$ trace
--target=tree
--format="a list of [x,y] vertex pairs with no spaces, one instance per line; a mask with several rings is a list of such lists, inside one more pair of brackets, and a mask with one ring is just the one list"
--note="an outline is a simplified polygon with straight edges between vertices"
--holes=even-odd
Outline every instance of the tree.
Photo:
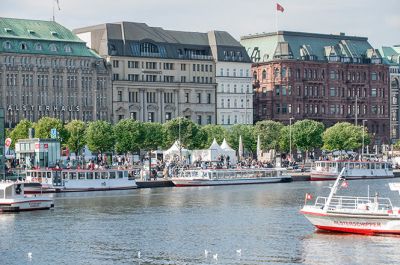
[[236,124],[231,127],[228,131],[228,135],[227,139],[229,143],[233,149],[238,150],[239,148],[239,137],[242,136],[243,146],[243,148],[248,150],[249,152],[254,153],[256,150],[256,139],[254,136],[254,127],[251,125]]
[[204,135],[200,131],[199,126],[192,121],[185,118],[180,117],[169,121],[163,125],[165,140],[163,148],[166,148],[172,145],[176,140],[180,139],[183,146],[189,149],[194,149],[201,148],[203,143]]
[[11,147],[14,148],[15,146],[16,141],[20,139],[26,139],[28,138],[28,134],[29,128],[32,128],[33,124],[33,123],[28,120],[24,119],[22,120],[21,120],[11,132],[10,135],[11,140],[12,138],[12,142]]
[[93,152],[98,152],[102,153],[108,151],[112,151],[114,147],[115,143],[115,137],[113,133],[113,126],[108,122],[99,120],[95,121],[89,123],[85,133],[85,137],[89,150]]
[[162,146],[164,143],[164,132],[163,127],[160,123],[156,123],[147,122],[143,123],[143,128],[144,140],[141,146],[143,149],[150,150],[155,150]]
[[203,143],[202,148],[208,148],[211,144],[214,138],[216,139],[219,144],[221,144],[224,138],[227,138],[227,134],[228,134],[227,130],[222,126],[220,125],[216,125],[211,124],[200,127],[202,128],[199,129],[203,132],[205,140]]
[[265,121],[261,121],[257,122],[254,128],[254,134],[256,139],[259,135],[260,136],[261,148],[265,150],[276,149],[280,148],[279,147],[279,142],[281,131],[284,126],[282,123],[269,120]]
[[71,121],[65,125],[66,132],[67,130],[69,136],[67,141],[66,144],[69,150],[73,152],[78,155],[80,151],[85,145],[86,143],[85,138],[85,134],[86,126],[84,122],[79,120],[73,120]]
[[364,133],[364,144],[367,145],[370,143],[370,136],[366,128],[363,132],[363,126],[356,126],[347,122],[340,122],[342,123],[337,123],[333,126],[329,128],[324,132],[323,137],[323,143],[324,141],[323,149],[330,151],[339,150],[354,150],[359,148],[362,146],[363,138]]
[[66,129],[65,129],[62,121],[56,118],[46,117],[44,117],[40,119],[34,125],[35,133],[35,137],[37,138],[41,138],[46,139],[50,138],[51,129],[55,128],[57,131],[58,135],[57,139],[63,144],[67,142],[68,138],[68,133]]
[[140,148],[143,143],[144,138],[143,125],[141,122],[130,119],[122,119],[113,127],[113,131],[115,138],[116,143],[115,146],[117,152],[122,153],[132,152],[140,149]]
[[[284,126],[281,130],[279,138],[279,149],[284,152],[289,152],[290,150],[290,126]],[[293,125],[292,127],[292,134],[293,132]],[[292,141],[292,148],[294,146]],[[292,139],[293,141],[293,136]]]
[[[292,127],[292,139],[294,144],[298,150],[305,151],[307,156],[308,151],[312,149],[321,147],[323,143],[322,139],[322,135],[324,131],[324,127],[323,123],[311,120],[302,120],[295,123]],[[306,158],[306,156],[303,157]]]

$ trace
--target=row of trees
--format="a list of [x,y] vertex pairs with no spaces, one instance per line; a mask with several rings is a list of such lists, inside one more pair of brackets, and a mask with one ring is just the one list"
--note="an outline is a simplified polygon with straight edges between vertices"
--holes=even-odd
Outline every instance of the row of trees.
[[261,149],[266,150],[274,149],[284,152],[289,152],[291,143],[292,150],[308,151],[319,148],[326,150],[354,150],[360,148],[364,137],[365,144],[370,143],[370,135],[360,127],[345,122],[337,124],[325,130],[324,125],[320,122],[309,120],[298,121],[291,126],[286,126],[279,122],[271,121],[261,121],[253,125],[235,125],[229,128],[218,125],[210,125],[200,126],[185,118],[178,118],[171,120],[164,124],[135,121],[131,119],[124,119],[113,125],[105,121],[96,121],[85,123],[79,120],[74,120],[64,125],[60,119],[45,117],[34,123],[24,119],[8,134],[14,145],[17,139],[28,138],[28,128],[35,128],[35,138],[50,138],[50,132],[53,127],[58,130],[58,139],[73,152],[80,151],[86,144],[92,152],[100,152],[115,151],[119,153],[133,152],[140,149],[151,150],[170,147],[174,141],[180,138],[183,145],[190,149],[200,149],[209,147],[215,137],[220,144],[225,137],[231,147],[237,150],[239,145],[239,136],[242,136],[243,144],[246,150],[252,153],[256,151],[257,139],[260,135]]

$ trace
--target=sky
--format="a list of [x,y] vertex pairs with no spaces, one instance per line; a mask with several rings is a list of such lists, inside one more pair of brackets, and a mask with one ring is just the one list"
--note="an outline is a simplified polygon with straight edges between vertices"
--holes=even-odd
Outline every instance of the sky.
[[[212,30],[225,30],[239,40],[241,36],[257,33],[285,30],[317,33],[336,34],[343,32],[348,35],[368,37],[373,47],[400,45],[400,0],[281,0],[277,1],[265,0],[168,0],[59,0],[60,11],[58,9],[55,0],[1,0],[0,16],[8,17],[47,20],[51,20],[52,16],[53,5],[55,2],[55,17],[57,22],[70,29],[111,22],[128,21],[145,23],[151,26],[172,30],[204,32]],[[276,13],[276,2],[285,8],[283,13]]]

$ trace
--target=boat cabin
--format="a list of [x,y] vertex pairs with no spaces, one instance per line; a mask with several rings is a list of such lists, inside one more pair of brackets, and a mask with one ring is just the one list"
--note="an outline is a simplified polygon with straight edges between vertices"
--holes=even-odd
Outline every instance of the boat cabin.
[[390,171],[394,169],[392,169],[392,164],[387,162],[369,161],[317,161],[314,165],[316,171],[321,171],[333,173],[337,173],[340,172],[345,166],[348,170],[359,169],[371,169],[373,170],[378,169],[382,169]]
[[14,198],[18,196],[24,196],[24,185],[23,183],[13,182],[1,182],[0,185],[0,199],[10,199]]
[[214,169],[207,169],[203,170],[183,170],[180,177],[186,178],[190,178],[217,179],[238,179],[257,178],[278,177],[284,175],[284,169],[281,170],[277,169],[220,169],[222,170]]

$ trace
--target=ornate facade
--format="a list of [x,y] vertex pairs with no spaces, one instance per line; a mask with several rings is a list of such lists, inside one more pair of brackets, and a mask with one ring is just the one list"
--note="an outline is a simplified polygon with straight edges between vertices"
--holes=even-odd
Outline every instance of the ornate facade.
[[54,21],[41,21],[20,19],[0,18],[0,84],[0,105],[5,111],[5,120],[7,127],[13,127],[22,119],[36,121],[42,117],[47,116],[59,118],[65,122],[75,119],[87,121],[100,119],[105,120],[111,120],[111,71],[102,58],[92,51],[86,48],[85,43],[70,31]]
[[390,126],[389,117],[390,113],[389,100],[389,75],[388,67],[383,64],[381,54],[370,46],[366,38],[347,36],[343,34],[337,35],[329,35],[282,31],[273,33],[242,37],[241,42],[246,48],[254,63],[252,71],[255,91],[254,102],[254,115],[255,121],[268,119],[280,121],[287,124],[292,117],[296,120],[311,119],[323,122],[328,127],[337,122],[345,121],[360,125],[365,124],[374,137],[374,144],[387,144],[391,141],[389,136]]

